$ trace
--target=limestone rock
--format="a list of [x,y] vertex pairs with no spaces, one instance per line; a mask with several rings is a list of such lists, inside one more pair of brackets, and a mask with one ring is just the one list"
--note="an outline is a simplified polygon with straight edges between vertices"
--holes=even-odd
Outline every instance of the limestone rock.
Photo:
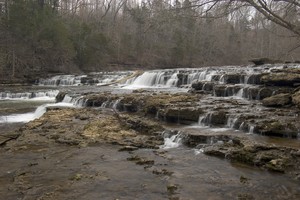
[[272,73],[266,74],[261,77],[261,82],[267,85],[280,86],[286,86],[297,87],[300,83],[300,74],[294,73],[281,72],[279,73]]
[[300,91],[297,91],[296,93],[292,95],[292,102],[299,107],[300,107]]
[[199,108],[190,107],[182,108],[176,107],[174,108],[167,108],[163,114],[167,121],[175,122],[186,121],[197,122],[200,114],[202,113],[202,110]]
[[59,92],[55,98],[56,100],[56,102],[62,102],[64,98],[67,93],[65,92]]
[[298,134],[298,130],[296,126],[292,123],[282,122],[274,120],[266,120],[258,123],[255,127],[255,132],[260,133],[263,135],[271,136],[288,137],[296,138]]
[[268,97],[262,100],[263,105],[269,107],[278,107],[288,105],[292,103],[292,99],[290,94],[280,94],[276,95],[273,96],[269,97]]

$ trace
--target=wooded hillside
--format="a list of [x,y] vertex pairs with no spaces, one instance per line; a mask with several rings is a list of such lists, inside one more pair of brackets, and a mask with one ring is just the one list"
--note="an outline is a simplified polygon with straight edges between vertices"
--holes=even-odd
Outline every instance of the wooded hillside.
[[6,80],[24,78],[32,79],[36,76],[41,76],[51,73],[77,73],[81,72],[133,68],[151,68],[198,67],[210,65],[227,65],[246,64],[249,59],[259,57],[266,57],[277,60],[290,61],[300,60],[300,5],[298,0],[232,0],[228,1],[220,0],[177,0],[173,1],[165,0],[145,0],[141,1],[131,0],[0,0],[0,80]]

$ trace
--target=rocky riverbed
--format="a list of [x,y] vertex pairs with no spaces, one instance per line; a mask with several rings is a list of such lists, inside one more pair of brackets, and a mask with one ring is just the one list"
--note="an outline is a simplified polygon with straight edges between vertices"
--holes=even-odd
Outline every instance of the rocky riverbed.
[[[141,77],[152,76],[152,85],[164,80],[166,84],[172,84],[178,86],[171,91],[149,88],[137,89],[130,92],[117,92],[113,89],[97,89],[97,91],[60,89],[60,93],[56,97],[56,102],[72,102],[73,108],[51,105],[43,116],[25,124],[1,125],[0,144],[1,163],[0,190],[1,196],[5,199],[149,199],[298,199],[300,195],[299,183],[300,179],[299,104],[299,68],[284,67],[253,74],[244,74],[201,72],[193,71],[193,78],[197,74],[206,80],[199,79],[189,86],[192,79],[187,71],[181,70],[175,76],[169,73],[169,81],[160,72],[138,73],[132,84],[141,83]],[[203,76],[210,75],[210,81]],[[247,78],[247,84],[241,84],[241,79],[244,83]]]

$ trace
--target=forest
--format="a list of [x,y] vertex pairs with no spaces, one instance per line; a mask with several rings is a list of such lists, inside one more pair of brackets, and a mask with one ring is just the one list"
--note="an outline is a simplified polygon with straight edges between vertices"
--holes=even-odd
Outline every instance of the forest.
[[221,65],[245,65],[251,59],[264,57],[285,62],[295,62],[300,60],[300,5],[299,0],[157,0],[15,0],[0,0],[0,81],[7,82],[14,80],[29,80],[55,73],[76,73],[113,70],[188,67],[216,66]]

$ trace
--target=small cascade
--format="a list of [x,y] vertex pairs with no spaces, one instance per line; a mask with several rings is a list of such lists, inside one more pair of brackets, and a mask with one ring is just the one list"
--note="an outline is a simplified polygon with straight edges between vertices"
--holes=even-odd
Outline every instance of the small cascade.
[[54,100],[56,96],[59,92],[58,90],[49,90],[51,91],[47,91],[29,92],[18,93],[6,92],[0,92],[0,100]]
[[113,103],[112,108],[112,109],[117,110],[117,108],[121,100],[122,99],[118,99]]
[[128,71],[119,71],[115,72],[105,72],[91,73],[87,75],[59,75],[46,79],[39,79],[38,83],[39,85],[48,86],[76,86],[84,84],[85,85],[93,85],[91,84],[103,85],[121,80],[133,73],[134,72]]
[[177,85],[178,80],[177,73],[174,73],[168,81],[167,80],[166,86],[169,87],[176,87]]
[[65,96],[62,102],[63,103],[71,104],[77,107],[86,107],[86,105],[87,99],[83,98],[82,96],[78,97],[72,97],[68,95],[65,95]]
[[229,128],[235,128],[237,120],[238,120],[238,117],[234,116],[232,117],[228,117],[226,126]]
[[108,99],[107,101],[103,102],[101,106],[99,107],[103,108],[107,108],[110,102]]
[[39,85],[50,86],[66,86],[79,85],[81,83],[81,79],[85,77],[87,77],[87,75],[78,76],[72,75],[60,75],[47,79],[40,79],[39,81]]
[[244,88],[241,88],[234,96],[241,98],[245,97],[244,96]]
[[140,76],[136,78],[132,84],[134,86],[140,86],[149,87],[155,85],[155,83],[160,82],[156,80],[158,76],[159,78],[159,72],[146,72],[144,73]]
[[221,84],[225,84],[226,83],[225,78],[225,74],[223,74],[220,76],[219,83]]
[[184,133],[183,135],[180,131],[176,134],[172,134],[174,135],[167,133],[163,132],[164,142],[164,144],[160,146],[160,148],[165,149],[177,148],[178,147],[181,145],[182,145],[183,137],[184,139]]
[[140,88],[159,87],[172,87],[177,86],[178,79],[177,74],[177,72],[171,71],[148,71],[150,72],[145,72],[141,75],[134,79],[130,84],[130,85],[124,87],[124,88],[131,89]]
[[245,122],[242,122],[239,127],[239,131],[240,129],[241,131],[245,129]]
[[22,114],[15,114],[4,116],[0,116],[0,123],[26,123],[38,118],[40,118],[46,111],[48,107],[74,107],[74,105],[73,104],[61,102],[62,103],[46,104],[42,105],[36,108],[37,109],[33,112],[26,113]]
[[255,126],[251,125],[249,126],[249,130],[248,134],[254,134],[254,132]]
[[118,108],[120,104],[121,99],[116,99],[118,100],[108,100],[102,103],[103,104],[99,107],[102,108],[110,108],[114,110],[119,110]]
[[198,125],[202,127],[206,127],[210,126],[211,123],[212,113],[207,113],[207,114],[203,116],[199,116]]

